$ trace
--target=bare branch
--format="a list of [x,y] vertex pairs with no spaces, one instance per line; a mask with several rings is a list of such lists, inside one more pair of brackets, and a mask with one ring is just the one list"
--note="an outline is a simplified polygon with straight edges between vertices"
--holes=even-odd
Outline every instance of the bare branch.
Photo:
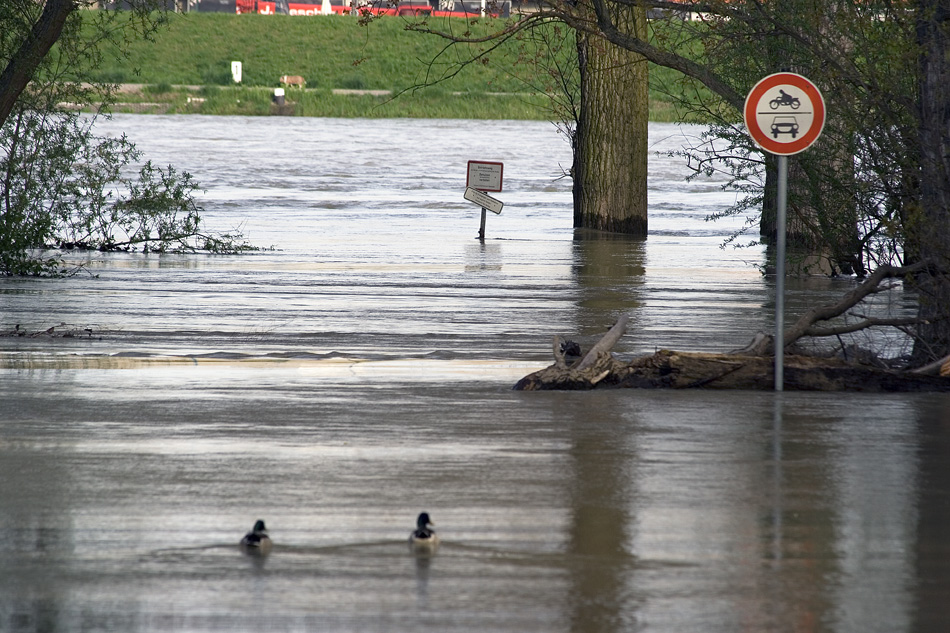
[[[510,24],[501,30],[492,32],[484,36],[473,37],[430,28],[427,22],[411,23],[406,26],[406,30],[436,36],[447,40],[446,44],[426,65],[426,73],[422,83],[413,85],[397,92],[393,95],[392,100],[403,94],[422,88],[430,87],[452,79],[461,73],[463,69],[480,61],[494,52],[512,37],[521,32],[539,25],[545,18],[539,13],[524,20]],[[447,70],[440,73],[436,76],[434,70],[438,61],[457,45],[462,44],[484,44],[491,42],[491,46],[475,53],[468,58],[460,59]]]
[[810,327],[804,332],[804,336],[813,337],[820,337],[835,336],[855,332],[872,327],[879,326],[902,327],[921,323],[920,319],[911,317],[903,318],[877,318],[869,317],[857,322],[850,324],[825,328],[815,327]]
[[950,355],[949,355],[929,364],[910,371],[909,373],[925,375],[944,375],[944,367],[950,367]]
[[638,38],[622,32],[614,25],[605,0],[592,0],[597,17],[597,26],[604,38],[616,45],[641,55],[652,62],[678,71],[699,81],[721,97],[738,111],[742,111],[745,97],[732,88],[728,83],[707,67],[685,57],[669,52],[661,50],[647,42]]
[[879,267],[861,284],[848,293],[837,303],[810,309],[791,327],[786,330],[783,335],[785,347],[790,345],[804,336],[808,335],[808,331],[815,323],[832,319],[843,314],[859,303],[866,297],[875,292],[882,280],[889,278],[901,277],[913,274],[921,271],[928,267],[928,262],[919,262],[910,266],[896,267],[888,265]]

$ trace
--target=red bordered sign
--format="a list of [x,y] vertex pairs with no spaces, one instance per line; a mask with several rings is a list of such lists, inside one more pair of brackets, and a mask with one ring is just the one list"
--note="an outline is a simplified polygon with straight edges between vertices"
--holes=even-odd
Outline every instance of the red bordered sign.
[[783,72],[767,76],[758,82],[747,95],[744,108],[744,120],[751,137],[765,151],[779,155],[792,155],[807,149],[820,136],[825,120],[825,107],[822,95],[816,86],[808,79],[795,73]]
[[503,163],[499,162],[481,161],[470,160],[468,163],[466,186],[480,191],[495,192],[501,192],[503,181]]

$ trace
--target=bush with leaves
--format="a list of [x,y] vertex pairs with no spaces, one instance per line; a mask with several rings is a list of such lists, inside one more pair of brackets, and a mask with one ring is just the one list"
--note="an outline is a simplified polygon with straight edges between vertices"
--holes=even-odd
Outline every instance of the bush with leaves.
[[93,134],[95,116],[79,115],[74,107],[97,104],[100,112],[108,112],[116,86],[89,80],[107,55],[124,55],[125,46],[132,38],[148,39],[166,23],[167,3],[162,0],[128,0],[128,10],[79,10],[93,7],[91,0],[6,0],[0,4],[0,275],[47,275],[65,272],[61,256],[51,249],[78,248],[105,250],[193,251],[234,252],[249,249],[239,232],[212,235],[204,231],[194,193],[198,187],[190,175],[171,166],[163,169],[146,162],[135,176],[129,175],[142,156],[128,138],[105,138]]
[[250,249],[239,234],[213,235],[203,231],[195,193],[198,188],[191,175],[171,167],[160,168],[147,161],[133,176],[131,166],[141,161],[141,154],[125,136],[115,138],[97,137],[92,130],[93,119],[70,113],[19,111],[0,131],[0,272],[6,274],[51,274],[62,271],[62,260],[48,249],[142,250],[163,252],[208,250],[215,252],[233,252]]

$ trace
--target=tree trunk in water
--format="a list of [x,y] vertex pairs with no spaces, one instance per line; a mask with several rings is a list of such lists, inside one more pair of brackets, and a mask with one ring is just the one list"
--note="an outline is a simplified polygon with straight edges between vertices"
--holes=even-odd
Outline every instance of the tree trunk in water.
[[920,216],[910,228],[918,239],[921,258],[932,265],[930,271],[919,277],[919,315],[925,322],[919,328],[914,354],[916,360],[939,358],[950,353],[950,245],[950,0],[919,0],[917,12],[917,37],[921,53],[920,74],[920,135],[921,143]]
[[787,243],[793,258],[793,269],[806,273],[837,274],[866,273],[858,237],[858,222],[855,198],[854,157],[848,148],[842,145],[840,139],[830,140],[835,133],[835,117],[830,115],[823,136],[803,154],[790,157],[788,178],[789,188],[788,196]]
[[[620,48],[597,36],[578,33],[578,48],[581,84],[580,112],[574,144],[574,226],[635,235],[645,237],[647,232],[648,65],[643,57]],[[644,7],[613,4],[610,9],[616,25],[622,30],[646,39],[646,16]]]
[[[786,239],[788,250],[787,270],[794,274],[809,274],[866,273],[858,233],[858,217],[855,194],[854,155],[848,143],[847,120],[840,112],[829,109],[822,136],[806,152],[788,157],[787,230]],[[780,7],[796,17],[788,18],[789,24],[804,18],[811,23],[810,29],[833,41],[844,51],[850,52],[851,44],[834,31],[836,3],[825,0],[807,0],[803,2],[785,3]],[[771,247],[776,244],[776,228],[777,156],[766,155],[766,178],[760,234],[764,242]],[[770,54],[777,70],[794,72],[807,76],[812,74],[808,67],[790,67],[784,44],[774,38]]]

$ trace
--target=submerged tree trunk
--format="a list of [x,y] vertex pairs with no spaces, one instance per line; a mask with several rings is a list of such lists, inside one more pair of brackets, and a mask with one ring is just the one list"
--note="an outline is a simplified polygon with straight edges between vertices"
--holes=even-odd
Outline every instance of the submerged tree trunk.
[[[836,142],[824,142],[820,138],[806,155],[790,156],[788,163],[787,219],[786,240],[788,249],[787,268],[793,274],[857,274],[862,277],[867,273],[858,236],[857,208],[855,202],[853,157]],[[761,238],[770,248],[770,256],[775,258],[771,249],[776,242],[777,157],[769,154],[766,158],[766,178],[760,227]]]
[[921,52],[920,75],[920,137],[921,141],[920,216],[911,226],[920,248],[921,259],[930,264],[930,269],[919,277],[920,306],[919,315],[922,322],[914,352],[915,360],[935,359],[950,353],[950,0],[919,0],[917,12],[917,37]]
[[[647,174],[648,64],[643,57],[614,45],[600,37],[579,32],[578,39],[581,91],[581,104],[574,145],[574,226],[644,236],[647,232]],[[610,9],[617,26],[644,39],[646,35],[646,17],[644,7],[613,3]]]
[[[787,270],[794,274],[857,274],[862,276],[866,273],[858,233],[858,214],[855,191],[854,153],[850,141],[848,114],[831,108],[827,112],[823,133],[808,151],[788,157],[786,242],[788,249]],[[853,53],[850,41],[833,27],[840,8],[837,3],[826,0],[806,0],[799,2],[777,5],[777,11],[788,11],[790,24],[800,19],[810,23],[810,31],[835,44],[841,52]],[[776,243],[776,197],[778,174],[777,155],[767,155],[765,189],[760,235],[765,243],[772,248]],[[786,51],[794,48],[795,42],[787,36],[776,36],[764,39],[774,70],[791,71],[813,78],[813,68],[794,66],[794,57]],[[824,91],[832,86],[822,86]]]
[[[786,269],[791,274],[856,274],[863,278],[867,271],[858,234],[857,209],[854,198],[853,158],[842,155],[835,159],[836,146],[823,145],[820,138],[816,146],[808,149],[818,156],[809,157],[809,169],[803,166],[801,156],[790,156],[788,162],[786,224]],[[775,249],[777,234],[777,155],[766,154],[766,175],[760,224],[760,238],[768,247],[769,266],[774,267]],[[831,179],[824,177],[829,173],[834,173]]]

